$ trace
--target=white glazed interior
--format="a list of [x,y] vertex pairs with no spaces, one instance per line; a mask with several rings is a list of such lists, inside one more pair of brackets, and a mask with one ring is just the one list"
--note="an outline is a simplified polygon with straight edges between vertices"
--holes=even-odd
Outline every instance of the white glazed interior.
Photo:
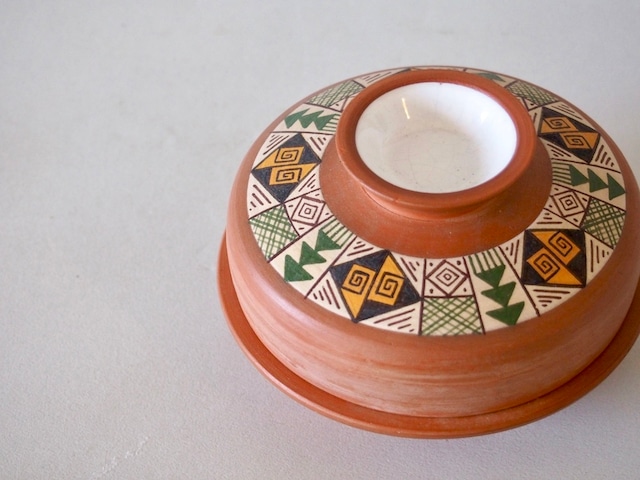
[[380,96],[366,108],[358,121],[356,129],[356,146],[363,161],[375,174],[392,184],[408,190],[429,193],[443,193],[461,191],[478,185],[494,177],[504,169],[511,159],[516,149],[517,137],[513,121],[504,108],[489,96],[475,89],[453,83],[423,82],[399,87]]

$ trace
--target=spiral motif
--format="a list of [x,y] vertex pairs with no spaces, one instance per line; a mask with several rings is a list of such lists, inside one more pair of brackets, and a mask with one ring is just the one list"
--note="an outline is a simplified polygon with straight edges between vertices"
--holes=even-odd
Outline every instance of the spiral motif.
[[577,148],[581,149],[582,148],[586,149],[591,148],[586,138],[582,134],[578,133],[572,133],[570,134],[564,134],[562,137],[566,145],[570,148]]
[[572,241],[561,232],[559,232],[553,236],[549,240],[549,245],[555,249],[556,253],[565,259],[571,256],[572,252],[578,248]]
[[342,288],[359,295],[362,294],[366,295],[373,281],[375,275],[375,271],[356,264],[353,266],[343,284]]
[[289,148],[281,148],[274,162],[279,165],[284,164],[297,164],[300,160],[303,151],[303,147],[291,147]]
[[546,118],[545,122],[552,130],[557,132],[568,131],[574,131],[576,130],[575,126],[568,121],[565,117],[554,117],[552,118]]
[[301,167],[280,167],[272,169],[270,183],[274,185],[278,184],[289,183],[297,183],[300,179],[302,171]]
[[541,277],[547,280],[557,273],[560,269],[560,268],[556,261],[548,252],[542,250],[533,257],[531,257],[528,261]]
[[392,273],[386,272],[381,272],[376,280],[374,287],[369,296],[369,299],[382,303],[390,305],[394,305],[403,285],[404,279],[401,277]]

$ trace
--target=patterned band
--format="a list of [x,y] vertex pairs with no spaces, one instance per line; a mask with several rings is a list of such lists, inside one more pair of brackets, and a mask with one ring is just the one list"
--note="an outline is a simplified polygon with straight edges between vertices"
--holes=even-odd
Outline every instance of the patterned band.
[[626,199],[624,182],[617,160],[599,131],[572,106],[539,87],[495,73],[469,69],[458,69],[490,79],[514,95],[528,111],[538,136],[548,152],[552,166],[553,182],[549,198],[536,220],[511,240],[488,250],[453,258],[416,258],[380,248],[360,238],[337,220],[324,201],[318,174],[326,147],[336,131],[341,114],[348,102],[365,88],[382,79],[407,70],[396,69],[358,77],[329,88],[298,105],[268,136],[255,159],[248,181],[247,206],[249,225],[266,260],[289,286],[311,301],[346,319],[375,327],[417,335],[444,335],[477,334],[523,322],[553,309],[586,286],[605,265],[619,240],[624,226]]

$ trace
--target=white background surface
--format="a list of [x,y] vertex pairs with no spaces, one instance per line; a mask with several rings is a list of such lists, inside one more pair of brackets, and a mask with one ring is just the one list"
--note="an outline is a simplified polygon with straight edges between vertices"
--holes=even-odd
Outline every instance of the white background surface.
[[344,78],[382,68],[422,64],[446,64],[484,68],[516,76],[548,88],[583,109],[611,135],[640,175],[640,47],[640,3],[630,1],[446,2],[419,1],[359,2],[218,2],[192,1],[35,2],[6,0],[0,10],[0,479],[236,478],[245,479],[427,478],[440,479],[640,479],[640,348],[637,344],[617,370],[597,389],[567,409],[531,425],[495,435],[451,441],[413,440],[376,435],[338,424],[295,403],[262,378],[237,347],[226,326],[217,298],[215,272],[230,186],[240,160],[258,134],[287,107],[316,90]]

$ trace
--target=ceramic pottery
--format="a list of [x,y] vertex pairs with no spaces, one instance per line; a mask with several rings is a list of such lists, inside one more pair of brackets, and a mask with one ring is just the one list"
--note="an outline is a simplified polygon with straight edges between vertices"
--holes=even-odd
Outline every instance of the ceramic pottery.
[[323,89],[291,107],[258,138],[240,166],[230,198],[227,227],[219,258],[219,291],[229,324],[244,352],[265,375],[295,399],[325,415],[354,426],[388,434],[431,438],[475,435],[510,428],[541,418],[575,401],[605,378],[632,347],[640,328],[639,191],[629,165],[607,134],[577,107],[538,86],[501,74],[467,68],[417,67],[374,72]]

